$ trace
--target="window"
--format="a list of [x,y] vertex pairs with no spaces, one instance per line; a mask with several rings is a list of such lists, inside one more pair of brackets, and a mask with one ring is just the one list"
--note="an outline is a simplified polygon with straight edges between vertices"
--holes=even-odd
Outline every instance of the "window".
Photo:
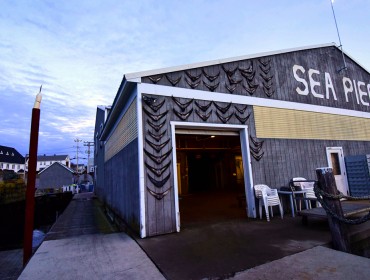
[[331,158],[333,173],[335,175],[341,175],[341,172],[339,158],[339,153],[331,153],[330,156],[331,154]]

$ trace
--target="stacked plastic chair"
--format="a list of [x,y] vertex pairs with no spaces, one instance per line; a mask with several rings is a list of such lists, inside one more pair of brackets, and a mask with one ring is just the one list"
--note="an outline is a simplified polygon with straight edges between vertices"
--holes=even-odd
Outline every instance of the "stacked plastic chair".
[[269,213],[269,209],[270,209],[271,217],[273,217],[273,212],[272,207],[275,206],[279,206],[280,213],[282,220],[283,218],[283,211],[278,193],[276,189],[272,189],[270,188],[266,185],[262,184],[259,184],[254,186],[255,194],[256,198],[260,199],[259,200],[259,211],[260,219],[262,219],[262,206],[264,206],[266,215],[267,221],[270,221]]

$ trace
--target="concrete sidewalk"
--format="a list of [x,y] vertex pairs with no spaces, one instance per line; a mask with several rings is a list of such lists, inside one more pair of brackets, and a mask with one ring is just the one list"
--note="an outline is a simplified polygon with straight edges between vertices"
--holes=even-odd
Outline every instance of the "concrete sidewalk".
[[50,241],[45,241],[39,248],[18,279],[78,279],[141,279],[165,279],[148,257],[134,241],[124,233],[114,233],[110,234],[91,234]]
[[340,252],[327,248],[331,236],[325,221],[311,221],[309,227],[302,227],[300,219],[288,217],[283,219],[275,218],[270,222],[263,220],[236,219],[216,222],[201,220],[196,224],[182,227],[182,232],[143,239],[137,238],[136,242],[126,234],[120,231],[110,223],[103,212],[101,203],[91,193],[76,195],[62,215],[48,233],[46,238],[23,271],[19,279],[163,279],[334,279],[370,279],[370,259]]
[[156,267],[134,240],[124,233],[118,232],[112,224],[106,219],[99,201],[90,193],[76,194],[68,207],[49,232],[45,240],[35,253],[18,279],[112,279],[165,279]]
[[360,279],[370,279],[370,260],[366,258],[333,250],[322,246],[318,246],[311,249],[253,268],[236,274],[232,279],[239,280],[259,280],[282,279],[307,279],[324,280],[333,279],[337,280]]

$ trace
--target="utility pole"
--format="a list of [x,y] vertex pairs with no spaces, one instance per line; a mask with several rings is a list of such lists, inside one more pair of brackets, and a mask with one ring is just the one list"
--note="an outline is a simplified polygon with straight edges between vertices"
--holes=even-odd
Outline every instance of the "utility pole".
[[[89,169],[90,156],[91,150],[90,152],[90,147],[93,147],[94,146],[94,142],[88,141],[84,141],[84,146],[87,146],[88,148],[88,150],[86,151],[88,155],[88,159],[87,166]],[[88,174],[90,170],[88,170],[87,172]]]
[[79,148],[79,143],[83,141],[82,140],[78,138],[77,138],[73,141],[76,142],[76,171],[78,175],[78,164],[79,154],[79,150],[80,146]]

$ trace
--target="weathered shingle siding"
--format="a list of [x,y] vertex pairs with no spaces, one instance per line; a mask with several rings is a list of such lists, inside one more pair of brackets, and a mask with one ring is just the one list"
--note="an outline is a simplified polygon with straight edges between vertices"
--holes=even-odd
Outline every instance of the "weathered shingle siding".
[[41,189],[50,188],[60,188],[64,186],[62,185],[69,185],[73,184],[73,174],[69,170],[62,166],[58,164],[53,164],[40,174],[39,182],[39,186]]
[[275,188],[287,185],[290,179],[294,177],[303,177],[311,179],[316,179],[315,169],[320,167],[324,167],[328,165],[326,154],[326,147],[342,147],[345,155],[363,155],[369,153],[370,149],[370,142],[362,141],[350,141],[306,140],[274,139],[260,139],[264,141],[264,157],[258,162],[252,158],[253,179],[255,184],[267,184]]

